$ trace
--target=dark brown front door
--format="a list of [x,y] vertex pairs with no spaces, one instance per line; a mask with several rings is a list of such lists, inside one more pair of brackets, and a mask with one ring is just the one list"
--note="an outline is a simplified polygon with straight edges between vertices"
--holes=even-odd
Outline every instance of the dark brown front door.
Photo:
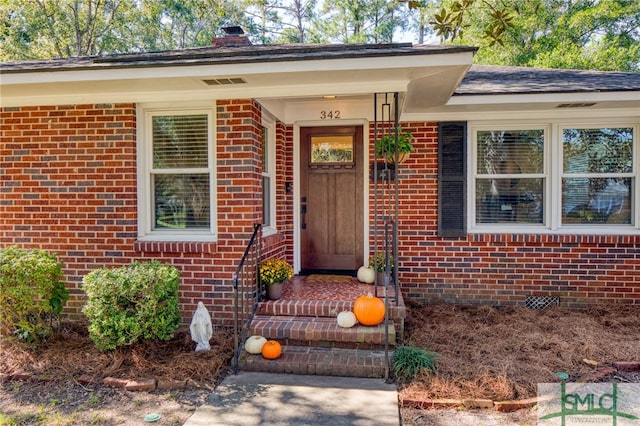
[[313,127],[301,128],[301,192],[300,207],[301,245],[301,261],[303,271],[326,270],[338,270],[353,271],[363,264],[363,149],[362,126],[347,126],[343,127]]

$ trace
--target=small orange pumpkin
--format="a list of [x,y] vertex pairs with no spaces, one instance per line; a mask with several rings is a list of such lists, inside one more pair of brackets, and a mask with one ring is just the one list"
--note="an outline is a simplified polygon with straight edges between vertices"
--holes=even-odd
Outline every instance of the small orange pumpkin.
[[371,292],[366,295],[363,295],[357,298],[355,302],[354,301],[353,311],[359,323],[363,325],[370,326],[378,325],[384,320],[385,312],[385,306],[383,301],[379,298],[373,296]]
[[267,342],[263,344],[261,351],[262,356],[267,359],[277,359],[282,353],[282,348],[281,344],[277,341],[273,340],[267,340]]

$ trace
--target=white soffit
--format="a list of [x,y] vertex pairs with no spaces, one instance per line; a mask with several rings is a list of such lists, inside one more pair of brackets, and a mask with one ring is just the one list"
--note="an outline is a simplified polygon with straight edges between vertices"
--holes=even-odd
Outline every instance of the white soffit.
[[460,66],[445,68],[441,67],[434,70],[428,74],[411,80],[407,89],[407,94],[404,106],[404,112],[407,113],[419,112],[434,107],[445,105],[471,65],[460,65]]
[[[369,94],[382,91],[405,91],[412,80],[419,80],[426,84],[430,81],[429,76],[456,75],[447,81],[447,90],[453,91],[456,85],[450,85],[462,78],[472,59],[472,52],[456,53],[360,58],[254,63],[227,65],[204,65],[115,69],[99,69],[2,73],[0,81],[1,106],[41,105],[107,102],[142,102],[242,98],[283,98],[308,96]],[[232,79],[241,78],[247,83],[223,85],[208,85],[204,80],[221,79]],[[443,78],[435,77],[433,81],[436,88],[443,84]]]

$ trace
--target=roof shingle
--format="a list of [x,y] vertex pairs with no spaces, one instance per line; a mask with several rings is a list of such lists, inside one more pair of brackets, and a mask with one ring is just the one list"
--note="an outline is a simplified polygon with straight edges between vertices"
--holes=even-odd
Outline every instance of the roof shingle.
[[455,91],[454,95],[528,94],[541,93],[609,92],[614,91],[640,91],[640,73],[630,73],[584,70],[545,69],[535,68],[499,66],[473,65]]
[[167,51],[72,58],[31,61],[8,62],[0,64],[0,73],[19,73],[45,71],[50,72],[54,71],[151,67],[228,64],[255,62],[268,62],[384,57],[445,54],[467,52],[475,52],[478,48],[465,46],[415,45],[408,43],[394,43],[392,44],[305,44],[226,46],[221,47],[213,46]]

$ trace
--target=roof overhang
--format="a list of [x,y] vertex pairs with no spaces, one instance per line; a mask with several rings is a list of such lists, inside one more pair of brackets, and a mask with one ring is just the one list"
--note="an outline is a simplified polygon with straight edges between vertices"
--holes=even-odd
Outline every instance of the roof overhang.
[[[365,99],[378,92],[404,92],[417,87],[434,95],[425,98],[408,96],[404,104],[405,109],[412,110],[436,107],[446,102],[472,63],[474,48],[429,48],[425,46],[393,45],[387,51],[372,49],[372,53],[361,54],[357,51],[347,54],[344,49],[322,55],[299,53],[293,56],[285,54],[278,56],[246,58],[231,60],[174,60],[157,63],[153,61],[78,61],[58,67],[55,62],[45,66],[6,68],[0,70],[0,102],[3,107],[91,103],[129,103],[254,98],[284,101],[288,100],[313,99],[328,95]],[[206,84],[208,80],[222,80],[230,84]]]
[[[640,74],[591,70],[553,69],[501,66],[473,65],[456,89],[454,94],[447,101],[435,106],[413,111],[406,111],[402,119],[410,121],[473,120],[500,119],[567,118],[576,119],[595,116],[606,117],[622,116],[640,118]],[[416,97],[427,97],[428,93],[419,90],[411,94]]]
[[613,91],[607,92],[528,94],[481,95],[457,95],[450,98],[446,104],[418,112],[403,114],[402,119],[406,121],[439,121],[462,120],[528,119],[537,118],[552,119],[561,117],[566,118],[582,118],[596,115],[602,117],[630,116],[640,120],[640,91]]

